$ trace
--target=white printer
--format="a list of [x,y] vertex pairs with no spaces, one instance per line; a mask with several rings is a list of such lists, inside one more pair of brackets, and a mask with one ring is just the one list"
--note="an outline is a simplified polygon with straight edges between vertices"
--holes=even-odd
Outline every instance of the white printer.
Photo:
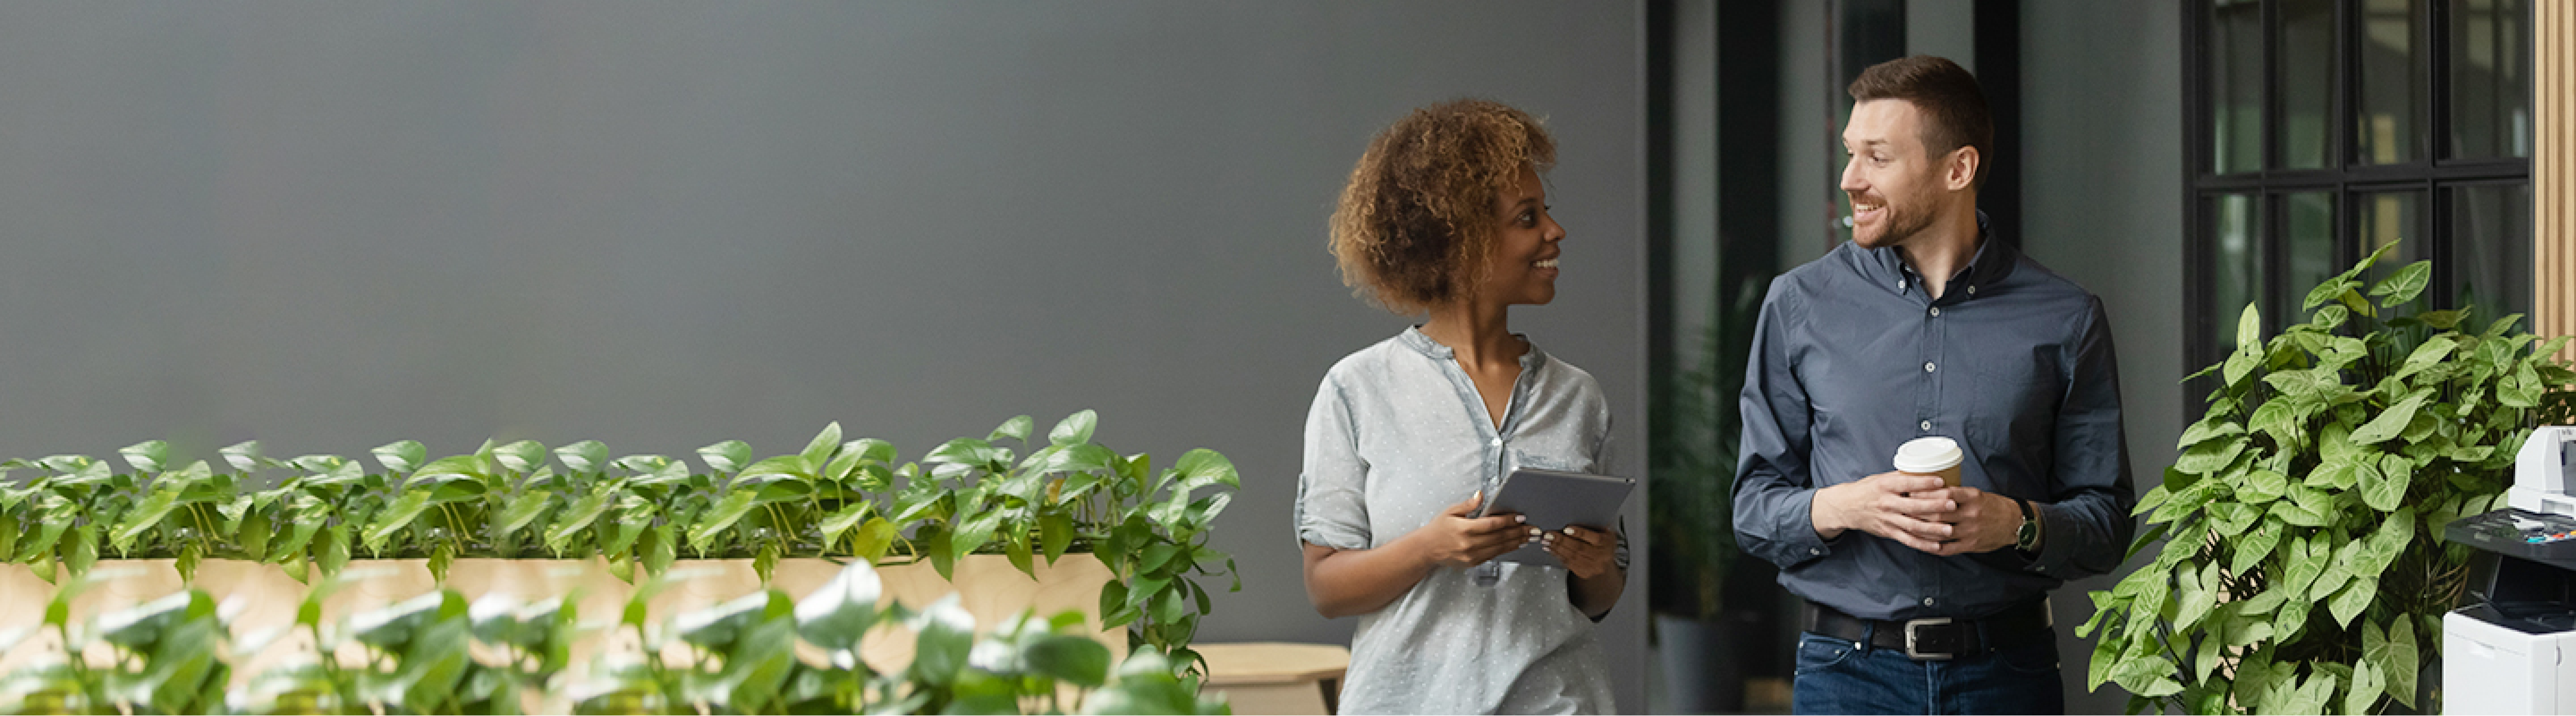
[[2508,491],[2508,508],[2455,521],[2444,529],[2444,538],[2476,549],[2465,605],[2444,616],[2442,657],[2443,709],[2450,714],[2576,714],[2576,494],[2570,493],[2570,467],[2576,467],[2576,426],[2537,427],[2517,455],[2514,484]]

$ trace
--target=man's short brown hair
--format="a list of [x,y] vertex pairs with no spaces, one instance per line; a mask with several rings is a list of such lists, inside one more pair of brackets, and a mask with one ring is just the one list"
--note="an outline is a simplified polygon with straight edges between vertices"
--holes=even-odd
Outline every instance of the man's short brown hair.
[[1488,100],[1468,99],[1444,102],[1417,109],[1376,135],[1353,169],[1330,223],[1329,251],[1336,257],[1345,284],[1389,311],[1409,315],[1466,299],[1482,279],[1500,225],[1494,202],[1526,166],[1545,172],[1556,158],[1554,140],[1537,119],[1515,108]]
[[1988,104],[1973,75],[1948,59],[1920,54],[1867,67],[1847,88],[1855,102],[1898,98],[1915,106],[1924,119],[1920,137],[1930,157],[1938,159],[1963,146],[1976,148],[1979,160],[1973,186],[1982,186],[1989,166],[1993,163],[1993,122]]

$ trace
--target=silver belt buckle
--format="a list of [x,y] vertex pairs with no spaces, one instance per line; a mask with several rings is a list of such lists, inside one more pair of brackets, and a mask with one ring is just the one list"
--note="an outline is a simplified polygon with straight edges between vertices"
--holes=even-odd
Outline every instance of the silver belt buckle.
[[1951,660],[1957,655],[1952,652],[1925,652],[1919,649],[1918,627],[1950,625],[1954,619],[1945,617],[1911,619],[1904,622],[1905,652],[1908,658],[1916,660]]

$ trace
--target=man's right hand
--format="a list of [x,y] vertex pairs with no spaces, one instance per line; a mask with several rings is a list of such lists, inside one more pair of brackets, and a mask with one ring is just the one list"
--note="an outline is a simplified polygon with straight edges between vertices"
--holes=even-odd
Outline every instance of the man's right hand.
[[1481,503],[1481,492],[1447,509],[1408,537],[1434,565],[1459,568],[1473,567],[1509,552],[1536,538],[1534,528],[1525,527],[1521,516],[1514,514],[1499,514],[1476,518],[1470,517]]
[[1941,477],[1897,472],[1870,475],[1858,481],[1822,488],[1814,496],[1809,514],[1817,535],[1830,540],[1850,529],[1857,529],[1927,552],[1937,552],[1942,542],[1952,539],[1953,525],[1926,519],[1930,516],[1957,508],[1947,497],[1915,497],[1910,494],[1932,493],[1947,486]]

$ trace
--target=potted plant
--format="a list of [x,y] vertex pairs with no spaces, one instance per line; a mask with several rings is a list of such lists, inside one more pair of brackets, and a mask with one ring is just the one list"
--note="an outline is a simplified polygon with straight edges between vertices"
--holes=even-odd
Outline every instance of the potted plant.
[[1727,612],[1726,589],[1740,556],[1732,524],[1732,486],[1742,422],[1735,397],[1741,390],[1762,296],[1760,284],[1747,281],[1702,332],[1698,363],[1674,377],[1672,389],[1657,396],[1662,405],[1648,471],[1648,530],[1654,547],[1648,560],[1649,608],[1654,614],[1655,642],[1666,673],[1667,706],[1683,712],[1732,711],[1743,708],[1743,671],[1735,648],[1746,636]]
[[2131,546],[2131,555],[2155,547],[2154,561],[2107,590],[2090,593],[2097,612],[2076,633],[2098,638],[2087,680],[2092,687],[2115,682],[2133,694],[2132,708],[2155,707],[2199,713],[2439,710],[2438,690],[2418,673],[2437,662],[2441,619],[2466,586],[2466,550],[2439,539],[2447,522],[2499,508],[2517,450],[2536,421],[2564,421],[2576,373],[2554,357],[2569,338],[2539,339],[2516,330],[2518,314],[2480,323],[2469,309],[2403,311],[2429,283],[2430,262],[2416,262],[2367,287],[2358,278],[2389,249],[2385,247],[2313,289],[2303,302],[2311,317],[2265,340],[2252,305],[2242,314],[2234,354],[2194,376],[2217,374],[2206,416],[2182,433],[2179,458],[2135,508],[2153,524]]
[[534,441],[488,442],[473,453],[430,459],[421,443],[398,440],[370,451],[377,467],[331,454],[272,460],[248,442],[221,451],[232,472],[218,472],[203,461],[168,470],[168,445],[154,440],[122,450],[134,472],[117,474],[108,463],[77,455],[0,463],[0,469],[42,469],[46,474],[0,491],[0,554],[46,582],[86,572],[101,558],[170,559],[179,584],[193,583],[206,560],[257,567],[212,591],[273,593],[337,574],[357,560],[393,560],[418,586],[552,588],[545,577],[454,577],[460,561],[472,573],[550,568],[527,560],[564,560],[598,567],[616,581],[593,583],[592,598],[612,602],[642,578],[663,574],[680,560],[712,560],[745,568],[744,585],[772,583],[783,560],[797,563],[801,584],[820,583],[842,560],[935,571],[943,582],[992,571],[959,566],[989,556],[1036,580],[1070,552],[1094,555],[1072,564],[1099,597],[1080,601],[1105,629],[1126,628],[1128,646],[1150,646],[1188,664],[1200,661],[1187,647],[1211,602],[1200,577],[1235,576],[1231,557],[1209,546],[1209,530],[1240,482],[1231,463],[1213,451],[1193,450],[1157,473],[1150,455],[1121,455],[1091,441],[1098,418],[1086,409],[1062,420],[1038,443],[1030,417],[1015,417],[981,438],[949,440],[917,463],[896,464],[895,446],[877,439],[844,440],[838,424],[829,425],[799,452],[755,460],[748,444],[727,439],[696,451],[706,470],[657,454],[610,459],[607,447],[591,440],[549,450]]

